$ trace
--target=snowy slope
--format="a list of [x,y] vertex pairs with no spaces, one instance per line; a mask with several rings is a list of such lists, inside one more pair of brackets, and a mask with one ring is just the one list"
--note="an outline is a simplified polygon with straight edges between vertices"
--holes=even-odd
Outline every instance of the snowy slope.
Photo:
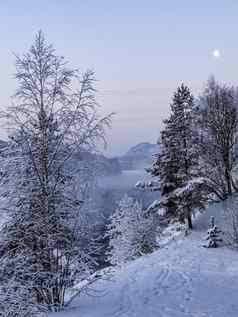
[[220,211],[217,204],[209,208],[208,214],[202,216],[197,219],[196,228],[193,233],[186,237],[181,236],[162,249],[150,255],[145,256],[114,271],[110,279],[96,282],[95,287],[96,293],[92,293],[93,297],[84,294],[73,303],[71,309],[66,312],[58,313],[51,316],[66,317],[179,317],[222,317],[226,316],[233,317],[238,317],[238,302],[237,298],[238,290],[238,253],[223,247],[215,249],[207,249],[202,247],[208,217]]

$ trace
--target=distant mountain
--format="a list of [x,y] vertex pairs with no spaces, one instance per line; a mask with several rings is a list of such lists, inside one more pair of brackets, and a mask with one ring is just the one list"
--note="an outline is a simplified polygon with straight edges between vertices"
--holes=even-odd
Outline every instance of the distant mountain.
[[[83,162],[87,165],[93,165],[96,170],[96,174],[99,176],[110,176],[118,174],[122,173],[121,172],[121,167],[118,158],[108,158],[105,156],[101,154],[97,153],[92,153],[88,151],[83,151],[81,152],[76,152],[73,156],[72,158],[67,164],[70,169],[75,169],[80,168],[82,162]],[[0,150],[7,146],[8,142],[0,139]]]
[[90,163],[96,168],[97,175],[100,176],[110,176],[121,173],[121,166],[118,158],[108,158],[105,156],[101,154],[97,154],[88,152],[84,151],[86,152],[79,152],[74,154],[73,161],[70,163],[77,166],[81,161],[85,162]]
[[140,143],[135,146],[134,146],[127,151],[126,154],[118,158],[121,166],[122,170],[132,170],[144,168],[150,166],[153,160],[153,154],[157,153],[159,149],[159,145],[146,142],[142,142],[144,143]]
[[144,156],[153,155],[158,150],[158,146],[157,144],[153,144],[145,142],[144,143],[140,143],[133,147],[129,149],[125,155],[128,156]]
[[[116,174],[120,174],[122,170],[134,170],[143,169],[150,166],[153,160],[153,154],[157,153],[159,149],[159,145],[146,142],[142,142],[132,147],[123,155],[119,157],[109,158],[101,154],[90,153],[86,151],[82,152],[75,152],[73,159],[69,164],[71,168],[79,166],[81,161],[87,162],[95,165],[99,176],[112,176]],[[0,150],[9,144],[6,141],[0,140]]]

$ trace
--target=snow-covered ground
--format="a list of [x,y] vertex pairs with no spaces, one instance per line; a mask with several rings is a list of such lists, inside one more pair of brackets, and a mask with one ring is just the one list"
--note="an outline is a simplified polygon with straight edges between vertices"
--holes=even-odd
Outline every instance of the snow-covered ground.
[[182,234],[165,247],[150,255],[145,256],[120,268],[115,269],[109,279],[99,280],[95,283],[93,296],[83,294],[72,303],[72,307],[67,311],[51,315],[54,317],[150,317],[238,317],[238,252],[222,247],[215,249],[207,249],[202,247],[209,217],[220,212],[222,205],[214,204],[209,208],[208,213],[199,217],[196,221],[196,229],[186,237]]

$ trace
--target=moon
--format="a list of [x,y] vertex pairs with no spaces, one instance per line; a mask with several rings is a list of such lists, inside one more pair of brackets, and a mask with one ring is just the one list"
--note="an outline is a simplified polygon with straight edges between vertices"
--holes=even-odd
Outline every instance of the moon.
[[216,49],[216,50],[213,51],[213,57],[218,58],[220,57],[220,51]]

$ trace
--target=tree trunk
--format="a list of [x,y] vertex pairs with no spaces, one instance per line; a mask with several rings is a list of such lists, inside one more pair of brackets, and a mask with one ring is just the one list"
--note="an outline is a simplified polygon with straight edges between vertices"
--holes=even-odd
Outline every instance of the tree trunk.
[[232,187],[231,174],[231,170],[230,155],[230,150],[229,141],[225,148],[224,159],[224,165],[225,171],[224,171],[226,183],[227,189],[227,195],[230,196],[232,195]]
[[233,189],[237,192],[238,192],[238,188],[233,178],[234,177],[231,177],[231,181]]
[[227,190],[228,196],[231,196],[232,194],[232,185],[230,171],[229,173],[228,169],[225,170],[225,175],[227,186]]
[[188,227],[189,229],[193,229],[192,220],[191,215],[192,214],[188,213],[187,218],[188,223]]

